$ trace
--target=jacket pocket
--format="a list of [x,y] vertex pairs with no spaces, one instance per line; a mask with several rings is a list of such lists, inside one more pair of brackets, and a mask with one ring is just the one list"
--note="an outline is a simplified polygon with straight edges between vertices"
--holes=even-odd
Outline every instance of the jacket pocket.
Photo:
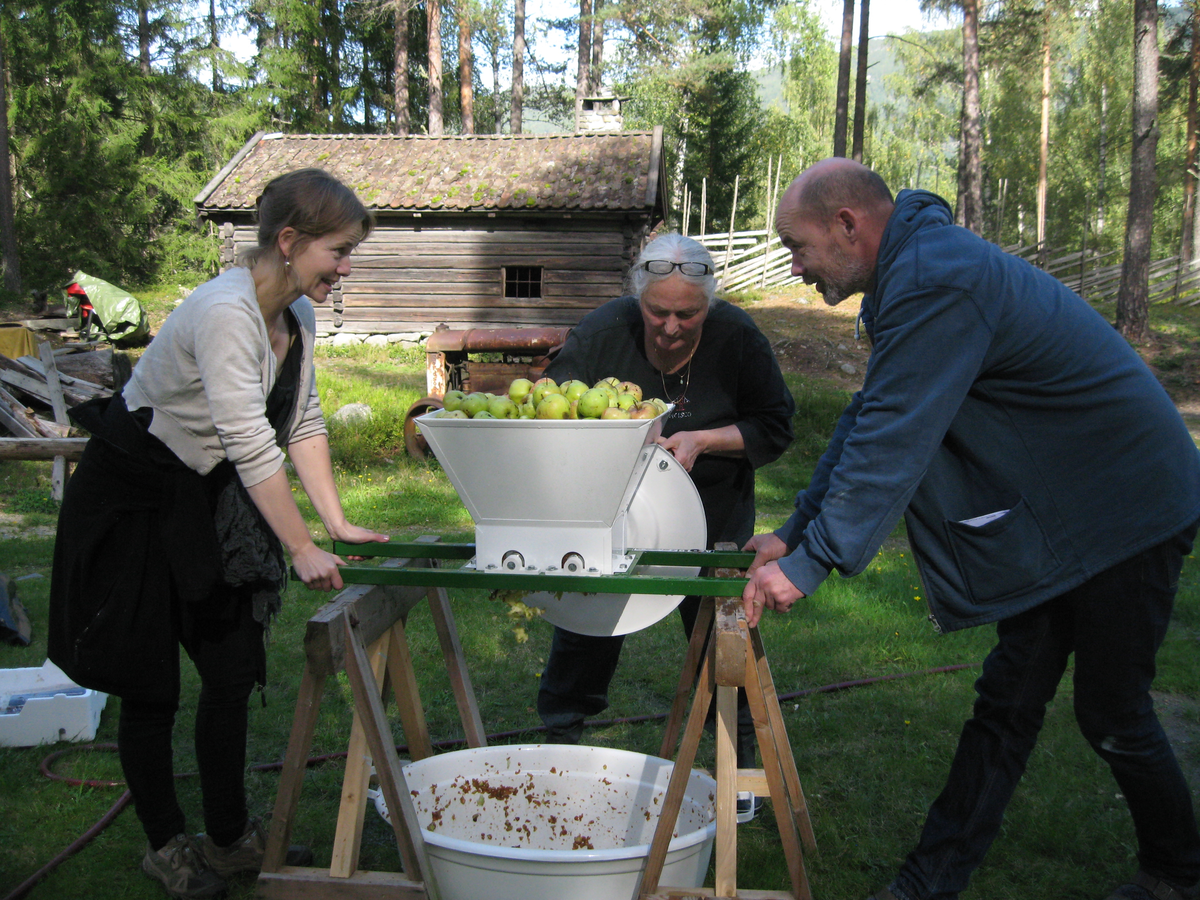
[[973,602],[981,604],[997,601],[1035,587],[1059,567],[1060,561],[1050,544],[1032,508],[1022,499],[1005,514],[981,525],[975,526],[955,521],[945,522],[948,541],[965,588]]

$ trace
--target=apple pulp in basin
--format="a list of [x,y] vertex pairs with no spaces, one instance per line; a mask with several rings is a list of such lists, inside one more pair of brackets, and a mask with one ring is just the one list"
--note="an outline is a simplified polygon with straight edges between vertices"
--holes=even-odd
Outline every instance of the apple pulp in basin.
[[[421,825],[432,878],[439,900],[635,900],[673,766],[670,761],[627,751],[578,745],[542,744],[486,747],[441,754],[404,766],[404,776]],[[691,773],[660,881],[661,885],[684,887],[701,887],[707,873],[715,831],[715,780],[696,769]]]

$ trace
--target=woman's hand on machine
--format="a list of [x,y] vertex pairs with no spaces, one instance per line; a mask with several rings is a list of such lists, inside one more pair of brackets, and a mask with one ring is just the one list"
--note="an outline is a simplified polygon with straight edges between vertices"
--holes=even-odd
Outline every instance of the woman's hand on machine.
[[345,561],[338,556],[319,547],[310,541],[306,546],[292,552],[292,566],[300,580],[310,589],[324,591],[339,590],[345,585],[338,570],[338,565],[346,565]]
[[690,472],[697,458],[704,450],[704,444],[699,432],[682,431],[665,438],[659,437],[656,442],[672,453],[675,458],[683,467],[686,471]]
[[[359,544],[377,542],[387,542],[390,537],[367,528],[345,522],[328,528],[331,539],[347,543]],[[348,556],[349,561],[361,561],[365,557],[357,556]]]

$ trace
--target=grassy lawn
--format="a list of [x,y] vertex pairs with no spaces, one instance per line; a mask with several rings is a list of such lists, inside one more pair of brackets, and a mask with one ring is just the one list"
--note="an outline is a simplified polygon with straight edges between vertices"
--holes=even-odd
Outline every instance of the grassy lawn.
[[[941,787],[962,722],[970,713],[977,667],[994,638],[989,627],[939,637],[927,623],[924,597],[902,534],[896,534],[860,578],[832,580],[786,616],[767,616],[762,631],[820,849],[805,861],[818,900],[859,900],[888,880],[916,839],[926,809]],[[964,898],[1093,900],[1135,870],[1133,829],[1115,783],[1074,728],[1071,680],[1065,679],[1049,713],[1041,741],[1010,809],[1004,830]],[[423,353],[363,348],[323,352],[318,362],[322,403],[328,414],[347,402],[365,402],[375,410],[370,426],[332,433],[337,480],[350,518],[402,539],[424,534],[469,541],[472,522],[436,462],[413,461],[404,454],[401,427],[407,405],[424,394]],[[98,821],[120,795],[121,788],[74,785],[42,776],[38,765],[62,745],[0,750],[0,898]],[[541,620],[529,623],[529,641],[519,644],[499,602],[465,591],[451,598],[486,728],[502,742],[537,740],[536,689],[552,630]],[[45,657],[46,606],[53,539],[42,533],[55,523],[48,492],[49,464],[0,462],[0,527],[21,529],[22,537],[0,540],[0,570],[13,577],[35,624],[35,643],[27,649],[0,644],[0,667],[38,666]],[[330,597],[292,585],[273,633],[264,703],[251,703],[248,781],[253,812],[270,812],[279,778],[273,767],[286,748],[303,657],[301,645],[305,622]],[[138,871],[145,838],[131,808],[27,895],[32,898],[159,899],[162,890]],[[794,492],[805,484],[848,395],[830,381],[793,375],[789,379],[798,404],[795,444],[782,459],[758,473],[759,531],[777,527],[790,512]],[[313,755],[335,755],[308,770],[294,837],[313,846],[318,866],[329,862],[351,713],[348,683],[344,675],[327,683]],[[607,715],[617,720],[666,712],[685,648],[676,616],[629,637]],[[1198,731],[1200,690],[1200,568],[1192,561],[1184,571],[1175,620],[1162,653],[1157,687],[1174,703],[1180,725]],[[407,629],[433,739],[454,743],[462,734],[431,620],[420,608]],[[784,890],[788,884],[773,817],[766,814],[739,829],[739,888]],[[1174,342],[1161,352],[1164,367],[1185,391],[1193,381],[1196,314],[1171,310],[1157,314]],[[643,722],[606,721],[584,733],[589,743],[656,753],[662,721]],[[115,753],[74,751],[56,760],[56,772],[81,780],[119,780]],[[361,866],[395,871],[399,866],[389,827],[368,809]],[[190,733],[198,684],[187,663],[175,753],[177,772],[195,772]],[[197,779],[184,775],[177,784],[193,832],[202,829]],[[104,713],[97,742],[114,742],[119,699],[112,697]],[[821,686],[900,675],[853,688],[816,692]],[[1179,746],[1186,768],[1194,773],[1200,763],[1193,745]],[[253,897],[254,881],[248,878],[233,884],[232,898]],[[706,737],[698,763],[712,765],[712,747]],[[301,498],[302,510],[323,538],[310,506]],[[959,664],[971,667],[950,673],[930,670]]]

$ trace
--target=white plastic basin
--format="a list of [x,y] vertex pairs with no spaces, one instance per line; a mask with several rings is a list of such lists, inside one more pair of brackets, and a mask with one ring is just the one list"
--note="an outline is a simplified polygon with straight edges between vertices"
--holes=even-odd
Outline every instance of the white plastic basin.
[[[480,748],[443,754],[406,765],[403,770],[421,823],[434,887],[442,900],[635,900],[673,765],[670,761],[627,751],[586,746],[544,744]],[[715,781],[700,771],[692,771],[660,881],[663,886],[700,887],[705,881],[715,833]]]

